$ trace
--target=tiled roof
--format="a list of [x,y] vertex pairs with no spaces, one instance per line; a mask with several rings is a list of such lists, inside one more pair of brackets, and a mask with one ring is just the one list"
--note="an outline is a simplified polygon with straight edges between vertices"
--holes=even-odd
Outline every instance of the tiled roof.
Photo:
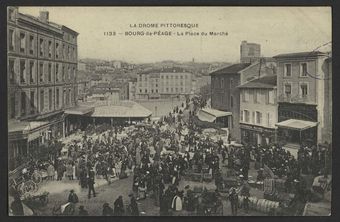
[[275,75],[269,75],[259,78],[255,79],[242,85],[238,86],[238,88],[254,88],[271,89],[275,87],[276,87],[277,83],[277,76]]
[[212,75],[229,74],[235,74],[251,65],[251,63],[237,63],[239,64],[234,64],[229,66],[215,71],[209,74]]
[[309,52],[304,52],[292,53],[280,54],[273,57],[274,58],[283,58],[300,57],[313,57],[321,55],[326,55],[328,54],[323,52],[317,51],[313,51]]

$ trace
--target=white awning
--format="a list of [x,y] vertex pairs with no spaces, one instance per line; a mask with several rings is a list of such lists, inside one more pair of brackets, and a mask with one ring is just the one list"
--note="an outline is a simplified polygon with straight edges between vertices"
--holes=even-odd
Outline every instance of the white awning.
[[198,112],[197,117],[202,121],[213,122],[219,117],[228,116],[232,115],[232,113],[209,108],[205,108],[203,109],[202,109]]
[[204,109],[200,110],[211,115],[217,118],[217,117],[230,116],[233,114],[231,112],[227,112],[214,109],[210,108],[202,108]]
[[292,119],[288,119],[288,120],[283,121],[276,124],[276,126],[283,128],[298,130],[304,130],[317,126],[318,122],[307,121],[303,120]]
[[216,117],[208,113],[204,112],[201,110],[200,110],[197,115],[198,119],[202,121],[213,122],[216,120]]

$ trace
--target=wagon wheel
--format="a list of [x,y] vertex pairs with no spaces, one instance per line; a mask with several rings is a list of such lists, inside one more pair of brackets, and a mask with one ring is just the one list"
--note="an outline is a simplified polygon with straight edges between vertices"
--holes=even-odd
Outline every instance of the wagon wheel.
[[31,177],[32,181],[37,184],[40,184],[42,181],[42,176],[39,172],[35,171],[35,173],[34,171]]
[[37,190],[37,186],[33,181],[29,180],[30,181],[25,182],[22,188],[24,194],[28,194],[33,193]]
[[25,183],[21,183],[17,185],[16,188],[16,189],[20,196],[23,196],[25,193],[24,189]]

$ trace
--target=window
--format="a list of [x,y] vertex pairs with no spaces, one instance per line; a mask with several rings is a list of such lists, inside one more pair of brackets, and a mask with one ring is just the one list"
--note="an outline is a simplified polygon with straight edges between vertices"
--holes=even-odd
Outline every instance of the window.
[[56,98],[56,107],[58,110],[59,106],[59,96],[60,98],[59,92],[59,88],[56,88],[56,96],[55,94]]
[[52,103],[53,105],[52,100],[52,89],[49,89],[49,101],[48,99],[49,105],[49,110],[52,110]]
[[244,121],[246,122],[250,122],[250,112],[248,110],[244,110]]
[[268,93],[268,103],[270,104],[274,104],[275,102],[275,97],[274,90],[270,90]]
[[26,84],[26,64],[25,60],[20,60],[20,83],[24,84],[25,82]]
[[230,107],[233,108],[233,96],[230,96]]
[[181,92],[183,92],[183,88],[180,88]]
[[26,37],[25,33],[22,33],[21,31],[20,36],[20,51],[21,53],[25,53],[26,45]]
[[30,55],[33,55],[34,53],[34,36],[32,35],[30,35],[29,40],[29,51]]
[[39,81],[42,82],[44,81],[44,75],[43,68],[43,64],[44,63],[40,62],[39,67],[39,77],[40,77]]
[[171,88],[171,92],[173,92],[173,88]]
[[151,89],[151,93],[155,92],[153,91],[155,90]]
[[308,93],[308,87],[306,83],[304,83],[300,85],[300,94],[302,98],[307,97]]
[[158,93],[158,89],[156,89],[156,93]]
[[166,76],[166,79],[168,79],[168,76]]
[[221,78],[221,83],[220,88],[223,88],[224,86],[224,80],[225,79]]
[[258,90],[256,89],[253,90],[253,95],[254,103],[258,103]]
[[59,43],[57,42],[55,43],[56,47],[55,49],[56,53],[55,52],[56,55],[56,59],[58,59],[60,54],[60,50]]
[[39,42],[40,54],[41,57],[44,56],[44,39],[40,38]]
[[166,92],[169,92],[169,88],[166,88]]
[[244,90],[244,102],[248,102],[250,97],[250,95],[249,90]]
[[52,82],[52,64],[50,63],[48,63],[48,81],[51,82]]
[[285,64],[284,67],[284,76],[289,77],[291,76],[292,69],[292,65],[290,64]]
[[183,76],[181,74],[180,79],[183,79]]
[[71,80],[71,68],[69,66],[67,70],[68,70],[68,80]]
[[15,63],[14,59],[10,59],[9,62],[9,71],[8,69],[9,73],[9,77],[10,83],[13,83],[11,84],[15,83],[15,76],[14,65],[14,61]]
[[232,89],[233,85],[233,78],[230,78],[230,89]]
[[140,93],[142,93],[142,89],[140,89]]
[[243,118],[244,112],[242,110],[240,113],[240,121],[243,122]]
[[14,93],[11,97],[10,102],[11,100],[11,106],[10,104],[11,108],[11,115],[10,113],[11,118],[15,118],[15,111],[16,113],[15,106],[15,95]]
[[43,111],[44,109],[44,92],[43,88],[40,92],[40,111]]
[[286,97],[290,97],[291,95],[291,84],[287,83],[284,85],[284,89]]
[[8,20],[14,21],[15,19],[15,14],[13,9],[9,9],[8,12]]
[[65,80],[65,76],[66,68],[64,65],[62,68],[62,80],[64,83]]
[[56,71],[55,78],[56,80],[54,81],[59,82],[59,65],[57,62],[55,69],[56,67]]
[[262,113],[257,111],[256,112],[256,122],[257,124],[261,124],[262,122]]
[[[77,69],[73,68],[73,78],[75,82],[76,80],[76,70]],[[157,86],[157,85],[156,84],[156,86]]]
[[30,78],[30,82],[31,84],[34,83],[34,61],[30,61],[30,65],[29,69],[30,71],[29,72]]
[[255,124],[255,120],[256,116],[255,118],[255,112],[253,110],[252,115],[252,123]]
[[14,51],[15,45],[15,34],[14,30],[9,29],[9,41],[8,39],[9,43],[9,49],[10,51]]
[[302,77],[306,77],[307,75],[307,63],[301,63],[300,66],[300,76]]
[[30,93],[30,108],[31,112],[29,113],[34,114],[35,112],[35,104],[34,106],[35,102],[35,93],[36,92],[32,91]]
[[72,105],[73,104],[72,101],[72,93],[70,88],[69,91],[69,104]]
[[267,114],[267,125],[269,128],[271,120],[271,116],[269,112]]
[[52,41],[48,41],[48,54],[49,58],[52,58]]
[[145,89],[145,93],[147,93],[147,89]]
[[25,92],[21,92],[21,115],[25,115],[26,113],[26,94]]

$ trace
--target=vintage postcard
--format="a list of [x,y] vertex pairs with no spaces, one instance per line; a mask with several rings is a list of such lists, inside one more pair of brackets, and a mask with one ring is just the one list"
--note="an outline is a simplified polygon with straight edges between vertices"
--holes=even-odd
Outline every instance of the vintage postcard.
[[8,215],[19,216],[232,216],[330,216],[332,185],[332,18],[331,7],[111,7],[82,7],[78,6],[50,7],[7,6],[8,177]]

